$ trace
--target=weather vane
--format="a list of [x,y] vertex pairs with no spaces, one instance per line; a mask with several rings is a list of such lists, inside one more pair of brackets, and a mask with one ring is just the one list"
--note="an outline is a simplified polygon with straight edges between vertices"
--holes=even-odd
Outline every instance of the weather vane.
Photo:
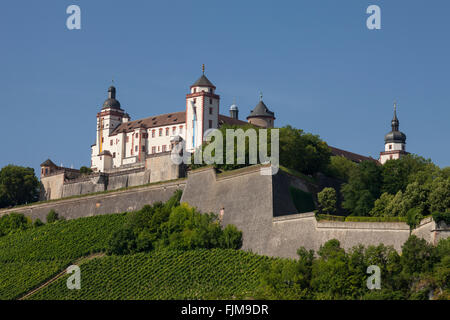
[[260,100],[261,102],[263,98],[263,94],[261,90],[260,92]]

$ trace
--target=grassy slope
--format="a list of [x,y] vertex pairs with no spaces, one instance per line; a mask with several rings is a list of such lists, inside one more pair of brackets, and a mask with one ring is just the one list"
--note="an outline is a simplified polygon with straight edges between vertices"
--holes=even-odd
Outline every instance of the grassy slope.
[[[251,296],[260,276],[260,268],[269,258],[242,251],[213,249],[215,250],[197,250],[184,252],[176,251],[161,251],[125,256],[114,256],[92,259],[81,264],[82,289],[73,291],[66,288],[67,274],[29,298],[32,299],[180,299],[191,298],[196,299],[244,297]],[[80,258],[95,252],[104,251],[110,234],[122,226],[126,217],[121,214],[91,217],[59,222],[0,238],[0,299],[13,299],[18,298],[57,274]]]

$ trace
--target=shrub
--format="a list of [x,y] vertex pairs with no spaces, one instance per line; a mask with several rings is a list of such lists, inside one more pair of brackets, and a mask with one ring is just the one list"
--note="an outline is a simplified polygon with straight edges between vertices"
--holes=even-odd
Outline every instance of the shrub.
[[53,209],[51,209],[47,215],[46,218],[47,223],[53,223],[59,220],[61,220],[58,213]]
[[30,219],[19,213],[12,213],[5,215],[0,218],[0,236],[3,236],[12,233],[30,228],[32,224]]
[[336,212],[336,203],[337,201],[336,192],[334,188],[325,188],[320,192],[319,192],[317,196],[318,196],[319,208],[320,212],[326,214],[332,214]]

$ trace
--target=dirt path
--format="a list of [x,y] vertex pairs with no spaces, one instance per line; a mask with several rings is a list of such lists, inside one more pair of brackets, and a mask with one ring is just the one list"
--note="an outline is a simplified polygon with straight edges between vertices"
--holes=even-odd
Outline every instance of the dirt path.
[[[28,298],[40,290],[46,287],[57,280],[63,276],[67,273],[67,268],[66,268],[55,276],[49,280],[40,285],[36,288],[27,293],[18,299],[19,300],[24,300]],[[100,258],[106,255],[103,253],[96,253],[88,256],[83,257],[76,260],[72,265],[78,265],[78,266],[91,260],[95,258]]]

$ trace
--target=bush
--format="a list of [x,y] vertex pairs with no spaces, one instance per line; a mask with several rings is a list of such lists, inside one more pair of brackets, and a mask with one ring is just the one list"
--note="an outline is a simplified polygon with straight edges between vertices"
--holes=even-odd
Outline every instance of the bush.
[[14,213],[9,213],[11,214],[3,215],[0,219],[0,236],[2,236],[19,231],[25,230],[31,227],[32,225],[31,220],[23,215],[24,214]]
[[224,248],[239,249],[242,245],[242,232],[238,230],[235,226],[229,225],[222,230],[215,214],[209,213],[204,214],[184,203],[180,205],[181,192],[176,192],[165,204],[161,203],[156,203],[152,206],[144,206],[141,210],[134,212],[128,214],[127,221],[123,228],[113,234],[108,243],[108,254],[127,254],[150,251],[154,249],[167,248],[179,250],[188,250],[200,248]]
[[34,221],[33,226],[35,227],[39,227],[44,225],[44,223],[38,218]]
[[439,221],[443,221],[448,225],[450,225],[450,212],[441,213],[437,212],[436,212],[432,214],[433,220],[437,223],[441,222]]
[[319,208],[320,212],[326,214],[332,214],[336,212],[336,205],[337,199],[336,192],[334,188],[325,188],[320,192],[319,192],[317,196],[318,196]]
[[51,209],[47,215],[46,218],[47,223],[53,223],[59,220],[63,220],[59,217],[59,214],[53,209]]

